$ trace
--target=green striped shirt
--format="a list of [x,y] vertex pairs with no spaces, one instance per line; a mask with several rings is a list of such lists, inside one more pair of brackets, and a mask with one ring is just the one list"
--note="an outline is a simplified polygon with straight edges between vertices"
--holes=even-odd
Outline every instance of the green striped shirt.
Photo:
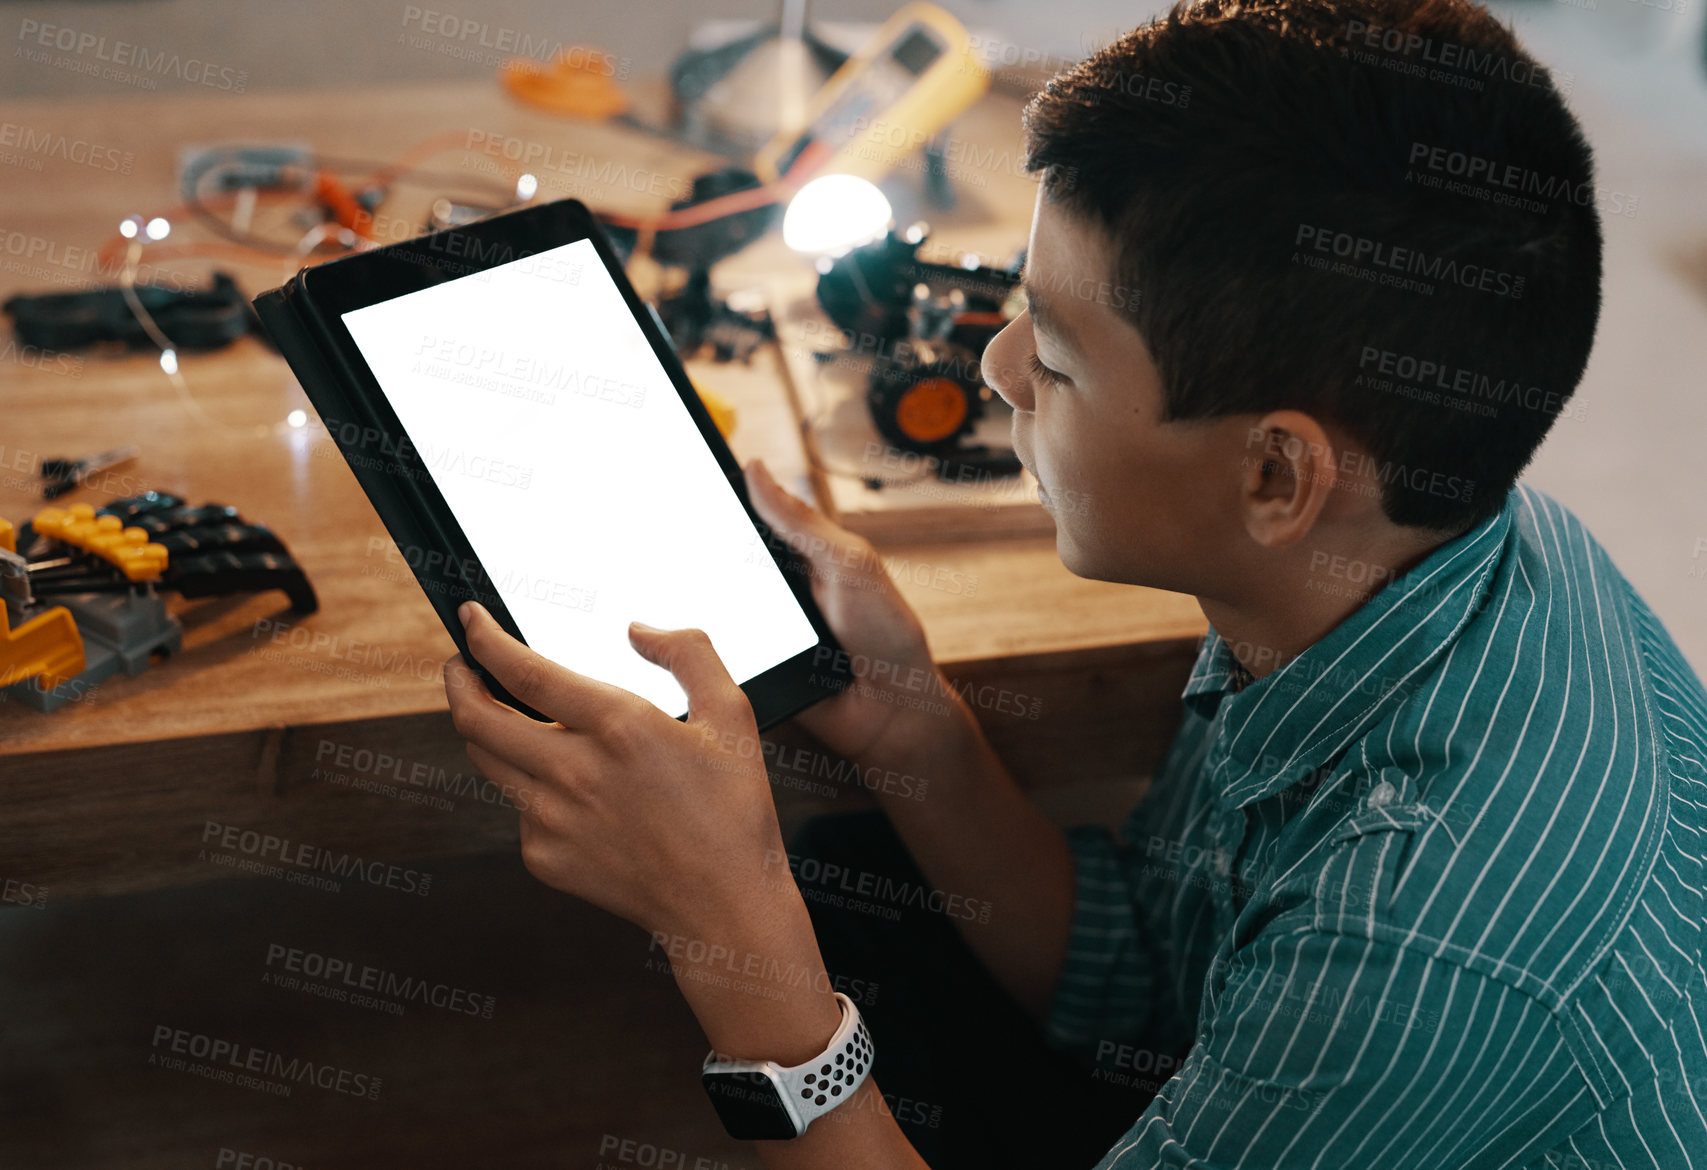
[[1101,827],[1069,830],[1077,865],[1077,899],[1069,955],[1049,1013],[1050,1036],[1107,1075],[1147,1066],[1171,1077],[1101,1167],[1526,1168],[1707,1167],[1707,963],[1702,962],[1707,790],[1707,694],[1666,631],[1578,520],[1551,498],[1520,484],[1497,516],[1442,547],[1374,595],[1322,640],[1254,682],[1212,629],[1184,692],[1186,719],[1155,782],[1116,838]]

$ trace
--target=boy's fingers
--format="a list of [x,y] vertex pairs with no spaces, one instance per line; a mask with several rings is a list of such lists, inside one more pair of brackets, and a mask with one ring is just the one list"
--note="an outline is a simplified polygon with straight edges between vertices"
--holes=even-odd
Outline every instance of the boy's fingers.
[[662,630],[634,621],[629,631],[631,645],[649,661],[671,672],[689,700],[691,722],[706,719],[716,722],[735,717],[749,708],[745,695],[734,682],[705,633],[697,629]]
[[508,634],[483,606],[468,601],[461,609],[470,652],[513,697],[571,729],[583,729],[595,724],[603,713],[623,694],[620,689],[580,674],[551,661]]
[[534,775],[545,775],[562,756],[564,742],[561,731],[554,725],[539,722],[500,702],[489,693],[477,674],[461,663],[459,658],[446,672],[447,680],[455,673],[466,677],[464,683],[447,689],[453,726],[472,746],[477,745]]
[[[820,560],[832,549],[852,547],[854,538],[809,504],[788,492],[772,478],[762,461],[755,461],[747,467],[747,477],[755,507],[777,536],[812,561]],[[837,563],[845,563],[849,558],[839,558]]]

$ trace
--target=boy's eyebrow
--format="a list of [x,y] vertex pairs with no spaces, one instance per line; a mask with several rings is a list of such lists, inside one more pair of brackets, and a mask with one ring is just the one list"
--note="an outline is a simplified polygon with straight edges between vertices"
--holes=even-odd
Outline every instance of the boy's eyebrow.
[[1028,308],[1035,328],[1040,328],[1066,344],[1069,348],[1078,349],[1072,332],[1055,311],[1052,302],[1041,296],[1030,283],[1029,264],[1021,273],[1020,283],[1025,294]]

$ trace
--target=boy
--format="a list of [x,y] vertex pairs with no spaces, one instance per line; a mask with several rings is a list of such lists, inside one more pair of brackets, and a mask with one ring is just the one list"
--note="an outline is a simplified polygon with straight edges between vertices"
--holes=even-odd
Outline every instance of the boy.
[[[952,925],[1011,1013],[972,988],[988,1029],[941,1014],[914,1024],[961,1038],[929,1059],[964,1083],[942,1117],[990,1134],[983,1164],[1072,1166],[1092,1138],[1105,1167],[1585,1167],[1707,1165],[1707,987],[1702,960],[1707,817],[1707,695],[1658,621],[1569,512],[1516,480],[1581,378],[1600,308],[1601,245],[1590,152],[1549,78],[1482,9],[1459,0],[1206,0],[1140,29],[1057,78],[1027,107],[1028,167],[1042,175],[1028,255],[1028,308],[987,349],[985,380],[1015,407],[1014,440],[1057,520],[1059,555],[1077,575],[1193,593],[1213,627],[1185,690],[1185,719],[1166,764],[1118,840],[1100,828],[1059,832],[1017,789],[961,704],[950,718],[915,713],[868,681],[801,717],[827,747],[856,762],[931,777],[928,799],[877,798],[928,885],[995,908]],[[634,630],[635,648],[679,677],[694,706],[688,724],[527,652],[475,610],[470,646],[519,697],[560,721],[538,725],[482,696],[454,658],[447,668],[454,718],[486,775],[536,792],[521,820],[523,857],[532,872],[684,945],[677,979],[717,1052],[789,1066],[817,1058],[842,1009],[817,978],[777,999],[716,985],[691,956],[739,953],[823,974],[811,920],[793,884],[775,880],[782,847],[762,765],[719,746],[752,734],[751,713],[701,633]],[[908,672],[932,669],[918,623],[875,567],[849,580],[863,547],[759,472],[749,473],[756,505],[780,535],[819,550],[815,591],[845,648]],[[1030,1050],[1012,1029],[1028,1011],[1051,1046],[1108,1072],[1108,1054],[1140,1054],[1170,1074],[1153,1099],[1108,1130],[1107,1102],[1026,1118],[1003,1083],[1028,1076]],[[773,1167],[922,1166],[869,1078],[799,1138],[760,1145]],[[872,1013],[877,1069],[915,1039]],[[1044,1146],[1008,1145],[1010,1128],[1046,1132]]]

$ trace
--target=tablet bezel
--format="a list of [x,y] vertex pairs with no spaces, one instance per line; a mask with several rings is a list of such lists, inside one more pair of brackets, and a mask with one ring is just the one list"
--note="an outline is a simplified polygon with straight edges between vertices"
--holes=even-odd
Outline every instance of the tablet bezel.
[[[761,732],[843,689],[852,682],[843,664],[847,661],[811,594],[809,569],[800,554],[775,536],[750,503],[740,465],[706,409],[655,314],[631,287],[622,263],[597,220],[579,200],[565,199],[505,213],[308,268],[299,273],[302,291],[323,336],[361,392],[357,406],[369,416],[352,421],[376,428],[385,457],[401,463],[404,473],[386,472],[414,502],[422,529],[444,543],[446,576],[486,606],[503,628],[525,644],[526,640],[483,567],[472,583],[464,570],[480,564],[471,544],[342,319],[345,313],[467,276],[582,240],[590,241],[765,546],[818,637],[817,645],[742,683]],[[421,568],[410,566],[461,651],[498,698],[533,717],[550,720],[507,693],[468,650],[456,611],[461,598],[447,597],[428,585]],[[355,452],[371,458],[360,439],[352,443],[328,427],[347,459]]]

